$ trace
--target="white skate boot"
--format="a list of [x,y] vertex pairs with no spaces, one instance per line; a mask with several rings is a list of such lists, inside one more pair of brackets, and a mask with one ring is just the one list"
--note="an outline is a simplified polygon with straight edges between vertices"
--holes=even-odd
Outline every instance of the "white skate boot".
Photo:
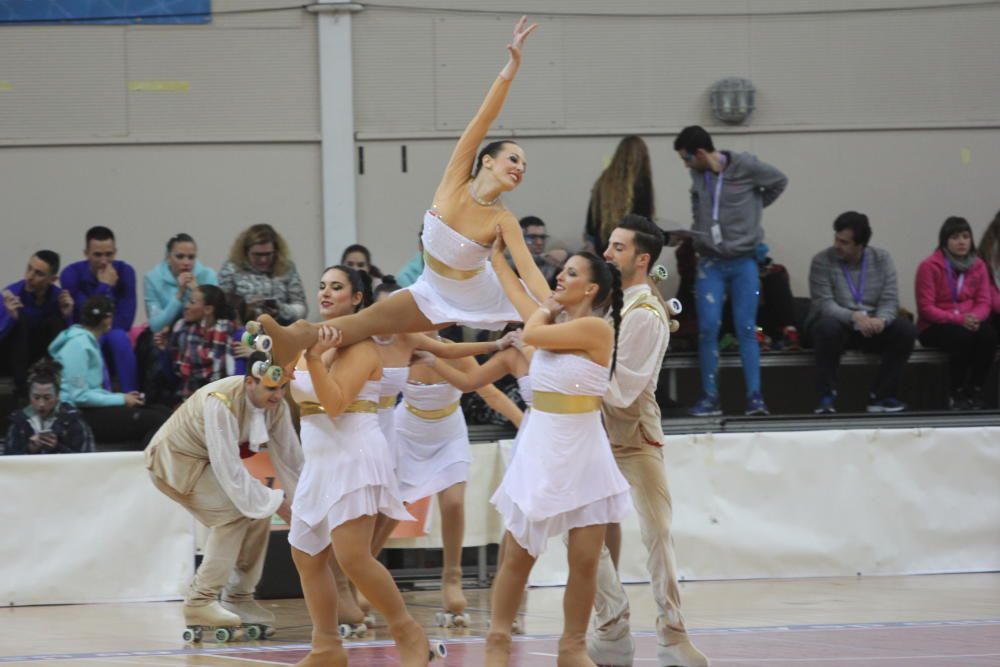
[[252,640],[271,637],[274,633],[274,614],[262,606],[255,600],[251,598],[242,600],[228,600],[224,598],[221,604],[224,609],[236,614],[241,618],[247,637]]
[[593,634],[587,634],[587,653],[591,660],[600,667],[632,667],[635,649],[634,642],[630,634],[626,634],[620,638],[615,640],[602,639]]
[[687,637],[669,645],[663,645],[658,642],[656,651],[657,667],[709,667],[710,663],[707,657],[696,648]]
[[203,634],[207,631],[217,642],[227,642],[237,637],[240,632],[243,622],[239,615],[226,610],[216,600],[206,605],[197,605],[185,604],[183,610],[186,627],[182,637],[185,642],[201,642]]

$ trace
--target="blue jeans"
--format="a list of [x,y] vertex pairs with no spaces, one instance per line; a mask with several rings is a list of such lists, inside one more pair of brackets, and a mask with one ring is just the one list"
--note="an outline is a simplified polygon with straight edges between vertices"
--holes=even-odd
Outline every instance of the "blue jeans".
[[732,302],[734,327],[738,340],[745,381],[748,394],[760,391],[760,352],[756,336],[756,318],[759,288],[758,264],[753,257],[727,258],[706,257],[699,259],[695,287],[699,333],[699,343],[698,350],[703,392],[715,398],[719,396],[717,374],[719,358],[718,343],[723,307],[727,294]]

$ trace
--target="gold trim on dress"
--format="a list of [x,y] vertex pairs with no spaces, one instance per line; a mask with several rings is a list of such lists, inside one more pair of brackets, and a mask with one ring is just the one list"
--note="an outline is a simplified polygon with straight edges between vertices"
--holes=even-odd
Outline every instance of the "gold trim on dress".
[[533,391],[532,410],[557,414],[581,414],[600,410],[602,401],[601,397],[590,395],[573,395],[556,392],[540,391]]
[[380,396],[378,403],[379,409],[392,409],[396,406],[397,396],[395,395],[389,395],[385,396]]
[[408,403],[404,403],[407,410],[419,418],[430,421],[442,419],[451,415],[458,409],[460,402],[456,401],[453,403],[440,409],[428,410],[417,409]]
[[213,392],[209,392],[209,396],[215,397],[223,403],[229,410],[235,414],[235,410],[233,404],[232,397],[224,393],[216,391],[211,391]]
[[[378,409],[378,404],[370,400],[357,400],[348,405],[342,413],[377,413]],[[300,416],[305,417],[321,414],[326,414],[326,410],[323,405],[317,402],[310,401],[300,402]]]
[[484,270],[485,266],[469,270],[458,269],[450,266],[431,255],[425,250],[423,253],[424,262],[432,271],[441,276],[455,280],[467,280],[473,278]]

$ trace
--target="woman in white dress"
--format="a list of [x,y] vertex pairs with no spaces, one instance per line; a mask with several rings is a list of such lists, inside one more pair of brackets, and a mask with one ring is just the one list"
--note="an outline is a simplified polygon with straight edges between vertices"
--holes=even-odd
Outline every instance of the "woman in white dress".
[[[301,438],[305,462],[295,498],[289,540],[313,626],[312,650],[298,665],[312,667],[348,664],[338,627],[336,584],[329,566],[331,547],[344,571],[385,617],[404,666],[426,665],[430,654],[425,632],[409,614],[390,574],[370,553],[376,514],[382,513],[400,520],[410,518],[401,501],[387,445],[379,426],[376,410],[383,368],[374,343],[368,340],[334,350],[332,330],[322,329],[316,343],[308,349],[299,363],[290,389],[301,410]],[[330,267],[321,276],[319,298],[322,311],[335,315],[350,312],[359,304],[362,295],[352,288],[359,276],[347,267]]]
[[[519,436],[520,446],[491,501],[502,516],[507,533],[507,550],[493,587],[491,626],[487,639],[486,666],[508,665],[511,647],[511,631],[529,573],[550,537],[568,532],[569,577],[564,597],[564,631],[559,641],[557,664],[561,667],[594,666],[586,652],[586,630],[595,595],[597,565],[607,523],[619,522],[630,508],[629,486],[616,465],[601,420],[600,404],[614,366],[614,352],[622,301],[620,277],[615,268],[589,252],[573,255],[557,278],[556,290],[539,306],[528,296],[500,254],[493,262],[510,297],[525,318],[524,343],[536,347],[529,370],[533,396],[531,415]],[[594,312],[609,302],[614,328]]]
[[[498,236],[504,240],[522,278],[539,301],[551,291],[525,243],[517,217],[502,204],[501,195],[516,188],[525,177],[525,153],[513,140],[489,142],[477,155],[477,148],[500,112],[511,83],[520,65],[523,41],[538,25],[529,25],[523,16],[516,25],[508,48],[509,58],[476,114],[457,143],[424,220],[422,235],[425,267],[418,281],[365,311],[323,323],[339,330],[338,345],[347,345],[372,336],[406,332],[434,331],[454,322],[475,328],[498,330],[519,317],[499,283],[489,261],[491,245]],[[317,325],[301,320],[284,329],[266,315],[258,320],[273,342],[272,355],[279,366],[316,340]]]

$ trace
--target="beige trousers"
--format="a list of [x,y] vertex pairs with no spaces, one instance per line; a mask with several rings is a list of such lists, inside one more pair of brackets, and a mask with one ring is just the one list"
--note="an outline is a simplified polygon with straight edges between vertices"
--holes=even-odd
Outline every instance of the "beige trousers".
[[[611,446],[620,470],[631,486],[631,497],[640,522],[641,536],[648,555],[646,566],[651,578],[651,588],[658,610],[657,626],[660,644],[669,645],[686,638],[686,631],[680,611],[680,595],[677,583],[675,559],[671,537],[672,503],[667,482],[662,448],[649,445],[637,447]],[[629,603],[607,546],[603,546],[598,567],[597,593],[595,598],[594,631],[599,638],[614,641],[629,634]]]
[[221,589],[225,600],[236,601],[252,599],[255,588],[262,574],[270,530],[270,519],[253,519],[243,516],[222,489],[210,467],[207,467],[189,495],[182,495],[151,473],[154,485],[163,493],[181,505],[210,530],[203,551],[203,558],[186,595],[185,603],[196,606],[208,604],[218,599]]

